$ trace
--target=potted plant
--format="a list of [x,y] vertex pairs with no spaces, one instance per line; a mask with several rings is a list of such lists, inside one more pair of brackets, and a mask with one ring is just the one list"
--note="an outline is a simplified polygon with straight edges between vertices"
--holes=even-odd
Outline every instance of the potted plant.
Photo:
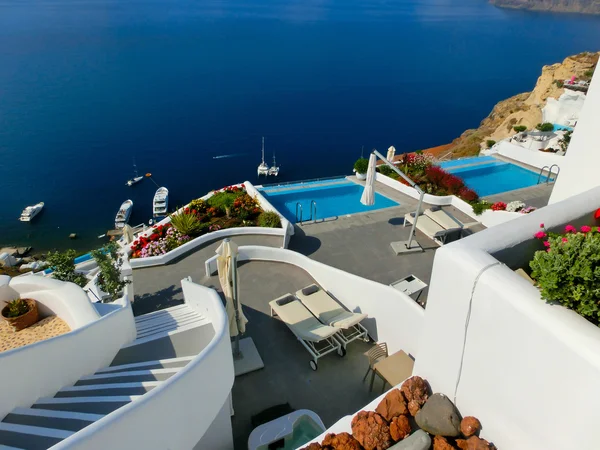
[[354,171],[358,180],[366,180],[366,175],[368,168],[368,163],[369,165],[368,159],[360,157],[355,163],[354,166]]
[[2,317],[15,331],[19,331],[32,325],[38,321],[38,310],[36,301],[28,298],[20,299],[22,298],[17,298],[17,299],[7,302],[6,306],[1,310]]

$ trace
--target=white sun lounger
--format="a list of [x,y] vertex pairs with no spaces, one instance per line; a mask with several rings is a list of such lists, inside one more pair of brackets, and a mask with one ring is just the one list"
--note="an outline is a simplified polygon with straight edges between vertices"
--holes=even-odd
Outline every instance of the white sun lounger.
[[[458,227],[447,229],[427,215],[421,214],[417,222],[417,229],[434,241],[437,244],[441,246],[448,242],[459,239],[461,234],[462,229]],[[407,225],[407,223],[412,224],[414,219],[412,213],[407,213],[404,217],[403,227]]]
[[311,355],[314,359],[310,361],[310,365],[313,370],[318,370],[317,360],[329,353],[336,351],[341,357],[346,354],[345,349],[334,337],[340,330],[330,326],[324,325],[315,318],[312,314],[296,297],[291,294],[287,294],[270,302],[271,312],[271,316],[277,316],[285,323]]
[[367,330],[359,323],[368,316],[367,314],[350,312],[345,309],[326,292],[315,284],[312,284],[296,292],[296,296],[310,311],[318,319],[323,323],[330,326],[341,329],[339,334],[334,337],[339,340],[345,349],[347,344],[359,338],[368,341],[369,339]]
[[435,208],[428,209],[424,211],[424,215],[430,218],[446,229],[461,228],[465,228],[465,225],[453,216],[443,209],[434,207]]

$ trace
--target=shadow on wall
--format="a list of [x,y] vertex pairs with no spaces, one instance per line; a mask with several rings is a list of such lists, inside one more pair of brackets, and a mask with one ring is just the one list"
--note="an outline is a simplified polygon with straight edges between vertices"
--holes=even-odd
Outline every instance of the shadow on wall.
[[180,286],[173,285],[169,287],[150,294],[145,294],[135,297],[135,301],[132,305],[134,316],[138,316],[155,311],[183,304],[183,298],[173,298],[176,296],[181,296],[182,290]]
[[289,243],[288,249],[298,252],[307,256],[312,254],[316,252],[321,246],[321,241],[317,238],[313,236],[307,236],[303,229],[299,226],[295,226],[295,232]]

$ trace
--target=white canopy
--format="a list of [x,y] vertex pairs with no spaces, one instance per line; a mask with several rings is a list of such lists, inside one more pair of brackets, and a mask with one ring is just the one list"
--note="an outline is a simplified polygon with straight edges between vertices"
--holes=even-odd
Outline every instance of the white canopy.
[[371,152],[367,173],[367,178],[365,184],[365,188],[362,195],[360,200],[362,204],[367,206],[374,205],[375,201],[374,185],[375,181],[376,161],[377,159],[375,154]]
[[[236,244],[228,239],[225,239],[216,251],[218,256],[217,260],[219,281],[226,300],[226,310],[229,320],[229,324],[230,336],[236,336],[245,332],[245,326],[248,321],[243,313],[242,308],[234,288],[234,278],[237,278],[237,268],[233,261],[237,261],[238,248]],[[236,309],[239,320],[239,331],[238,328],[238,322],[236,319]]]

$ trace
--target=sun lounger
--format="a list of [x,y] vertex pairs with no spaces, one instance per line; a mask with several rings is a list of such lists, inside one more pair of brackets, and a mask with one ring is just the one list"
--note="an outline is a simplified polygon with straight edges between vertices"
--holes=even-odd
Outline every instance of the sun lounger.
[[[440,246],[459,239],[462,235],[462,228],[457,227],[455,228],[446,229],[436,221],[426,215],[421,214],[417,222],[417,229],[427,236]],[[412,224],[414,220],[414,213],[407,213],[404,217],[404,222],[403,226],[407,226],[407,223]]]
[[296,292],[296,296],[310,311],[316,318],[324,324],[341,329],[340,333],[335,336],[345,348],[347,344],[359,338],[368,341],[369,339],[367,330],[359,323],[368,316],[362,313],[354,313],[346,310],[325,291],[315,284],[312,284]]
[[459,228],[464,228],[465,225],[445,210],[438,207],[433,207],[424,211],[424,215],[430,218],[446,229]]
[[277,316],[285,323],[311,355],[314,359],[310,361],[310,365],[313,370],[318,370],[317,360],[329,353],[336,351],[340,356],[344,356],[346,352],[344,347],[335,339],[335,335],[339,332],[339,329],[330,326],[324,325],[315,318],[312,314],[296,297],[291,294],[287,294],[270,302],[271,312],[271,316]]

